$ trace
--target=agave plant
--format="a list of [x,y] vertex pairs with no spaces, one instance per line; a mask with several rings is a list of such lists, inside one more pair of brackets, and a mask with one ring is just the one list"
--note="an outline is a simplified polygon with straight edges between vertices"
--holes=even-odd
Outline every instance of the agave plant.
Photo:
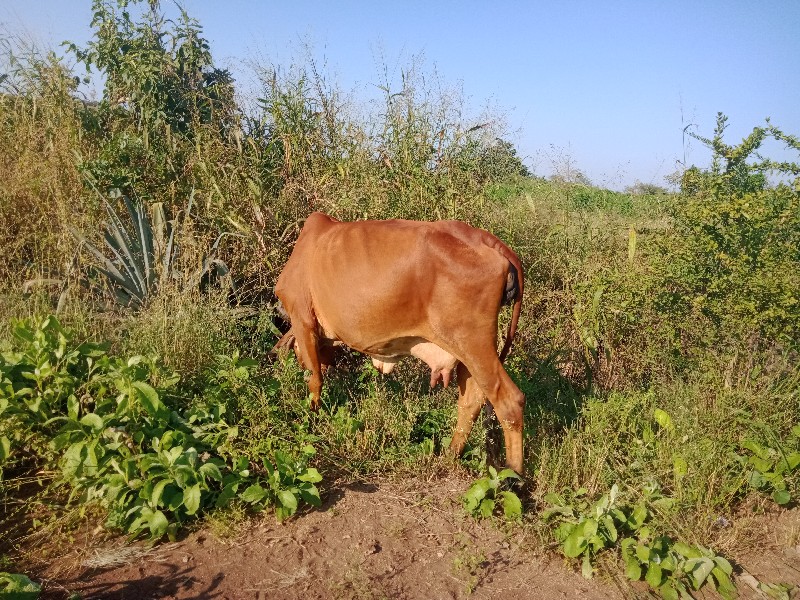
[[[108,220],[105,224],[104,238],[107,249],[111,252],[111,259],[77,230],[70,228],[71,232],[86,248],[95,260],[94,268],[107,278],[118,302],[127,307],[140,308],[146,304],[151,297],[169,281],[182,280],[187,288],[198,287],[207,276],[221,278],[229,274],[229,269],[223,261],[213,256],[224,233],[217,238],[209,255],[205,256],[199,269],[187,274],[180,273],[176,266],[175,228],[173,222],[167,221],[162,203],[151,204],[152,219],[148,217],[147,210],[141,202],[122,196],[131,223],[127,228],[122,219],[110,204],[106,202]],[[122,195],[116,189],[112,194],[112,198],[118,198]],[[191,195],[186,213],[190,214],[192,202]]]

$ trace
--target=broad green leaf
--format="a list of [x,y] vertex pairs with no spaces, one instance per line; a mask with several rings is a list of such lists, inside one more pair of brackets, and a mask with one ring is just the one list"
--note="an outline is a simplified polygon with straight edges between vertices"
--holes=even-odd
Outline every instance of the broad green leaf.
[[142,406],[150,416],[154,417],[158,416],[161,411],[162,406],[157,393],[149,384],[141,381],[134,381],[132,384],[136,391],[138,400]]
[[637,557],[641,563],[649,563],[651,554],[651,549],[647,546],[642,544],[638,544],[635,549],[636,558]]
[[750,456],[747,462],[752,465],[756,470],[763,474],[769,472],[772,468],[772,462],[768,460],[755,456]]
[[765,448],[753,440],[746,440],[740,445],[749,450],[759,458],[763,460],[769,460],[769,450]]
[[96,476],[98,469],[98,461],[95,448],[95,443],[86,444],[86,456],[83,462],[83,468],[82,473],[87,476]]
[[103,430],[103,421],[101,417],[95,413],[89,413],[80,418],[80,423],[85,426],[90,427],[95,434]]
[[313,506],[318,507],[322,504],[318,489],[313,484],[309,484],[308,487],[300,487],[299,489],[300,495],[303,501]]
[[231,482],[224,486],[222,491],[217,498],[215,502],[215,507],[222,507],[227,506],[231,499],[235,496],[239,486],[238,482]]
[[514,470],[507,468],[500,471],[497,475],[497,479],[502,480],[510,478],[513,479],[521,480],[521,478]]
[[607,531],[609,538],[611,542],[616,542],[618,538],[618,534],[613,518],[609,515],[605,515],[603,518],[603,523]]
[[84,458],[86,443],[82,441],[71,445],[64,454],[62,470],[65,476],[69,478],[74,477],[77,473],[82,464]]
[[757,489],[761,488],[765,484],[765,480],[762,474],[758,471],[754,469],[748,475],[747,480],[749,485]]
[[79,412],[79,401],[74,394],[70,394],[67,400],[67,411],[68,417],[72,420],[77,420]]
[[209,461],[204,463],[199,467],[198,472],[206,478],[212,479],[216,481],[222,481],[222,474],[220,470],[218,465],[214,463]]
[[648,511],[646,507],[642,504],[637,504],[634,509],[628,522],[632,529],[636,530],[640,528],[646,520],[648,515]]
[[662,409],[656,408],[654,411],[654,419],[658,424],[661,428],[671,432],[675,430],[674,425],[670,415]]
[[11,453],[11,443],[8,437],[4,436],[0,436],[0,465],[7,460]]
[[[582,527],[582,535],[588,539],[595,535],[598,530],[598,521],[594,519],[590,518],[583,522]],[[579,528],[582,526],[579,524]]]
[[148,525],[153,539],[159,539],[165,534],[169,525],[169,521],[168,520],[162,511],[158,510],[151,514],[148,520]]
[[463,498],[466,508],[471,512],[475,511],[478,507],[480,503],[485,497],[491,486],[490,481],[486,478],[482,478],[475,481],[473,484],[464,495]]
[[727,575],[733,574],[733,568],[730,563],[726,559],[721,556],[715,556],[714,561],[720,570]]
[[297,480],[305,482],[314,483],[320,482],[323,479],[316,468],[308,468],[302,475],[297,476]]
[[504,514],[507,519],[517,519],[521,517],[522,513],[522,505],[520,500],[515,493],[508,491],[502,491],[501,495],[503,499],[503,508]]
[[10,600],[37,600],[41,591],[41,586],[29,579],[26,575],[13,573],[2,572],[0,575],[0,597]]
[[650,586],[654,588],[658,588],[661,586],[662,578],[662,570],[659,564],[655,563],[649,563],[645,579]]
[[564,499],[557,494],[551,492],[544,495],[544,501],[550,504],[554,504],[561,507],[564,503]]
[[569,536],[564,540],[563,547],[563,551],[565,555],[571,558],[575,558],[584,552],[588,547],[588,542],[579,529],[575,528]]
[[791,494],[786,490],[775,490],[772,495],[772,499],[779,505],[784,505],[789,503],[791,499]]
[[787,455],[786,459],[788,466],[789,471],[792,471],[797,468],[800,464],[800,452],[794,452]]
[[188,515],[193,515],[199,510],[201,498],[201,492],[199,483],[184,491],[184,505]]
[[[668,581],[658,588],[658,590],[664,600],[678,600],[680,596],[677,590],[676,590]],[[687,596],[688,599],[691,599],[691,596]]]
[[294,493],[288,490],[282,490],[277,493],[277,498],[283,508],[287,511],[289,515],[293,514],[297,509],[298,505],[297,498]]
[[174,512],[183,506],[183,490],[176,486],[169,486],[164,492],[164,506]]
[[800,424],[799,424],[792,426],[791,432],[795,437],[800,438]]
[[589,553],[586,553],[583,558],[582,563],[582,576],[587,579],[591,579],[593,575],[593,568],[591,562],[591,558]]
[[545,510],[541,514],[541,518],[546,521],[555,515],[561,515],[571,517],[575,514],[571,507],[559,506],[555,506]]
[[697,590],[701,587],[711,572],[715,567],[714,561],[706,557],[700,557],[687,560],[684,566],[684,570],[688,575],[694,589]]
[[673,544],[672,547],[673,550],[682,556],[686,558],[698,558],[702,556],[702,553],[698,549],[683,542],[678,541]]
[[641,566],[638,560],[631,554],[623,554],[623,558],[625,563],[626,571],[626,575],[630,580],[637,581],[641,579],[642,571]]
[[150,501],[153,507],[158,507],[162,499],[163,492],[167,485],[171,483],[171,479],[163,479],[156,484],[153,488],[152,492],[150,495]]
[[495,499],[485,498],[481,502],[479,508],[479,512],[481,516],[485,518],[489,518],[493,515],[495,506]]
[[246,489],[240,496],[243,501],[253,504],[260,502],[268,496],[268,492],[258,484],[253,484]]
[[736,588],[731,579],[729,573],[727,573],[721,568],[717,566],[712,569],[711,574],[716,582],[717,591],[727,600],[729,598],[735,597],[736,592]]
[[673,463],[673,471],[677,479],[686,475],[688,471],[688,464],[686,460],[682,457],[679,456],[674,458]]

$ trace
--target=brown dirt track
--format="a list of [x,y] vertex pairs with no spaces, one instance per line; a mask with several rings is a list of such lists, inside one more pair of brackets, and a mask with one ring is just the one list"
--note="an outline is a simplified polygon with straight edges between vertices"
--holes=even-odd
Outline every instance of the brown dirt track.
[[[195,531],[176,543],[165,543],[149,549],[141,545],[127,545],[121,540],[111,540],[98,547],[78,546],[42,574],[46,584],[45,598],[64,598],[75,591],[83,598],[142,600],[153,598],[186,599],[325,599],[329,598],[390,599],[488,598],[523,599],[577,598],[583,599],[648,597],[644,587],[635,588],[599,577],[587,581],[525,531],[503,533],[502,525],[472,520],[461,508],[458,500],[469,484],[468,479],[452,476],[448,479],[388,481],[342,485],[327,494],[323,508],[304,513],[280,525],[271,514],[253,518],[230,536],[217,537],[207,528]],[[769,581],[800,582],[800,549],[788,548],[779,562],[762,555],[755,557],[753,574]],[[739,580],[743,598],[764,598]],[[788,527],[795,528],[799,522],[796,509]],[[706,593],[699,597],[713,598],[717,595]]]

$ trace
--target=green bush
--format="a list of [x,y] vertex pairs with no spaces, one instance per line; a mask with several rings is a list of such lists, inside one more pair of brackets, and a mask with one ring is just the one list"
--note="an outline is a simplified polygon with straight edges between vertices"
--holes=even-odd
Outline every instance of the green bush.
[[[800,166],[794,163],[780,163],[759,157],[758,151],[764,140],[770,137],[786,143],[789,148],[800,151],[800,142],[768,123],[766,127],[758,127],[738,145],[730,146],[722,141],[727,118],[719,114],[714,138],[702,139],[713,151],[712,167],[707,172],[692,168],[684,174],[681,201],[672,204],[675,231],[666,237],[659,249],[660,259],[655,265],[664,281],[658,304],[662,309],[673,313],[679,322],[694,323],[694,327],[683,329],[687,335],[696,338],[706,332],[710,339],[723,339],[737,350],[747,348],[749,352],[775,345],[792,348],[800,337],[800,180],[768,186],[765,174],[772,171],[783,177],[798,177]],[[707,345],[711,340],[697,340]]]
[[53,316],[38,322],[19,322],[13,330],[21,350],[4,353],[0,362],[0,427],[1,467],[26,459],[40,462],[50,468],[58,464],[59,483],[71,489],[70,496],[101,503],[108,511],[107,525],[136,536],[146,533],[153,539],[174,535],[180,525],[208,508],[226,505],[234,496],[259,507],[274,506],[279,519],[292,515],[302,501],[318,506],[321,500],[315,484],[322,478],[308,463],[314,448],[304,447],[295,459],[279,452],[257,456],[244,456],[236,449],[237,427],[227,424],[224,395],[246,377],[253,363],[234,357],[204,387],[205,397],[186,404],[176,388],[180,375],[167,371],[153,358],[134,356],[126,360],[109,356],[102,347],[95,344],[76,345]]

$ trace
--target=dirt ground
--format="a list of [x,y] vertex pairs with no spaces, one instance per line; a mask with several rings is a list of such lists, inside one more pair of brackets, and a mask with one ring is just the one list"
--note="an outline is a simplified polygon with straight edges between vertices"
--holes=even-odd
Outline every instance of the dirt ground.
[[[116,540],[95,548],[77,548],[46,574],[44,598],[65,598],[76,591],[82,599],[232,599],[399,598],[404,599],[475,598],[540,599],[577,598],[582,599],[647,597],[646,590],[597,577],[588,581],[524,532],[504,533],[498,525],[470,519],[459,505],[460,495],[468,488],[469,480],[453,477],[447,480],[388,482],[342,486],[329,493],[322,509],[308,512],[279,525],[271,514],[249,521],[247,527],[228,536],[215,535],[209,528],[196,531],[176,543],[162,544],[150,549]],[[800,549],[789,548],[779,562],[764,555],[751,571],[757,577],[769,576],[773,581],[800,583]],[[744,598],[765,597],[738,582]],[[800,524],[796,514],[790,528]]]

